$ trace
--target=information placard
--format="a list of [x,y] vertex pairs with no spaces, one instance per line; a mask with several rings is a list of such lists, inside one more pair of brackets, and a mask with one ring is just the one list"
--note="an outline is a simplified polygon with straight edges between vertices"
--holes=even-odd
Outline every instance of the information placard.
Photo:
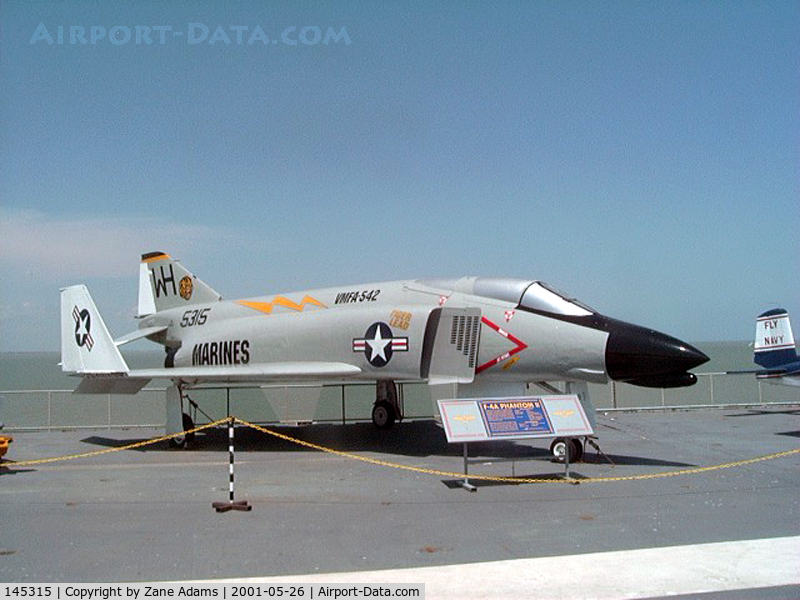
[[552,395],[548,396],[439,400],[438,404],[448,442],[471,442],[495,439],[514,439],[560,437],[579,437],[593,434],[593,430],[577,395]]
[[483,400],[478,403],[489,437],[503,437],[516,436],[522,434],[536,434],[553,435],[553,428],[540,399],[518,400]]

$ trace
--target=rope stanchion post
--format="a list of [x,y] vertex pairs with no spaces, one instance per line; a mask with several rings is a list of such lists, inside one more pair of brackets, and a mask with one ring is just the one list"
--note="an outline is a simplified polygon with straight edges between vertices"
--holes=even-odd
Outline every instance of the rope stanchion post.
[[228,421],[229,453],[229,502],[213,502],[212,507],[218,512],[226,512],[231,510],[244,511],[250,511],[252,508],[247,501],[235,501],[234,495],[234,417],[229,417]]

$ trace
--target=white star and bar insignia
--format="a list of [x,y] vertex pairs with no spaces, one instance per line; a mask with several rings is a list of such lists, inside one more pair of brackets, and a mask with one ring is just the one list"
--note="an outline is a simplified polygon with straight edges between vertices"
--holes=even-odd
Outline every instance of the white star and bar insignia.
[[363,338],[354,338],[352,346],[353,352],[363,352],[367,360],[372,366],[380,368],[385,366],[391,359],[394,352],[405,352],[409,349],[408,337],[395,337],[387,324],[382,322],[375,322],[368,328]]
[[90,352],[94,343],[91,333],[91,319],[90,314],[87,309],[79,310],[77,306],[74,306],[72,314],[75,321],[75,338],[76,342],[79,347],[86,347]]

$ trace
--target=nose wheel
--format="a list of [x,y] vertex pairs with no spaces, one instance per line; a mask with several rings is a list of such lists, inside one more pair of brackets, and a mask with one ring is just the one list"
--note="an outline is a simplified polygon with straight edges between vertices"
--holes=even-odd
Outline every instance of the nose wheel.
[[559,462],[564,462],[566,456],[566,452],[569,451],[569,463],[579,462],[583,455],[583,445],[579,438],[556,438],[552,443],[550,447],[550,451],[554,458]]

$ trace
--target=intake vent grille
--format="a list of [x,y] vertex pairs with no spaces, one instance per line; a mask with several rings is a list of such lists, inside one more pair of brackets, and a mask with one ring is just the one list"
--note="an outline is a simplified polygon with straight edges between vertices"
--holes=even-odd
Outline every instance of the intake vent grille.
[[468,363],[470,368],[474,368],[475,364],[477,346],[480,323],[480,316],[453,316],[450,341],[463,355],[468,357]]

